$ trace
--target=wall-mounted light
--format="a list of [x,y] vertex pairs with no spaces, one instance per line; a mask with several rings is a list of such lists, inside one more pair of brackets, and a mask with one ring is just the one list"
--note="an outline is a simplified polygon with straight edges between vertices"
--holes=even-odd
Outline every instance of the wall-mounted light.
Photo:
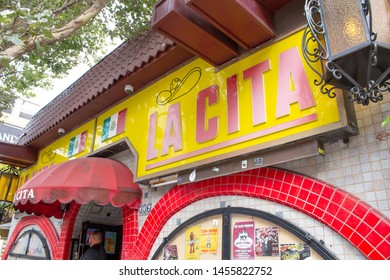
[[151,187],[155,188],[164,186],[177,184],[178,180],[169,180],[171,181],[167,181],[158,183],[151,184]]
[[155,179],[150,181],[149,183],[151,187],[155,188],[163,186],[172,185],[177,184],[178,182],[178,176],[179,175],[176,174],[172,175],[160,178]]
[[[383,94],[390,91],[390,0],[346,0],[342,1],[336,0],[306,0],[305,10],[308,26],[305,31],[302,43],[304,58],[311,68],[319,75],[320,79],[314,82],[316,86],[320,86],[322,93],[332,97],[336,96],[334,89],[338,88],[349,92],[349,99],[359,104],[368,105],[370,101],[375,102],[383,100]],[[319,60],[321,62],[322,72],[314,66]]]

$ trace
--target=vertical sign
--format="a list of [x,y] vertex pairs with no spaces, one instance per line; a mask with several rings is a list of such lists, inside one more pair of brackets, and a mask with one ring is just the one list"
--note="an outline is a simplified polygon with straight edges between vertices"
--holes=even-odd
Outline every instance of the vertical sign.
[[269,227],[265,228],[256,228],[255,231],[256,240],[256,244],[255,248],[256,256],[279,256],[279,228],[277,227]]
[[200,245],[201,253],[216,253],[217,251],[218,228],[216,227],[213,227],[209,228],[202,228],[201,231],[201,241]]
[[243,221],[234,223],[233,236],[233,259],[238,259],[247,260],[254,259],[254,235],[255,231],[254,226],[254,221]]
[[196,226],[192,226],[186,229],[185,236],[186,245],[185,248],[185,259],[188,260],[199,260],[200,251],[199,246],[199,242],[201,234],[200,224]]

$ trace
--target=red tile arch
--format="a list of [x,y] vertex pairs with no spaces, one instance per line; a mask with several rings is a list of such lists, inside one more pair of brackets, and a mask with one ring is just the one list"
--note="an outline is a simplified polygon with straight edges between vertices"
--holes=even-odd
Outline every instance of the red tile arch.
[[165,194],[156,204],[147,218],[138,236],[133,253],[133,259],[147,259],[155,241],[166,222],[176,213],[185,207],[199,200],[210,197],[230,195],[237,195],[269,200],[286,205],[306,214],[323,223],[337,232],[348,240],[370,259],[390,259],[390,220],[382,214],[355,196],[343,190],[319,180],[303,175],[284,170],[267,167],[243,172],[174,187]]
[[122,236],[122,247],[121,258],[122,260],[133,259],[137,259],[134,250],[138,234],[138,209],[126,206],[122,206],[123,231]]
[[59,238],[56,230],[54,226],[51,221],[47,218],[42,216],[25,216],[21,220],[16,226],[11,236],[8,240],[2,259],[5,260],[7,259],[9,252],[12,246],[18,237],[22,230],[28,226],[34,225],[40,227],[50,247],[52,257],[56,255],[58,247],[57,248]]
[[53,260],[67,260],[70,254],[72,235],[73,231],[78,212],[79,212],[81,205],[74,201],[70,203],[69,209],[64,216],[59,239],[56,254],[53,253]]

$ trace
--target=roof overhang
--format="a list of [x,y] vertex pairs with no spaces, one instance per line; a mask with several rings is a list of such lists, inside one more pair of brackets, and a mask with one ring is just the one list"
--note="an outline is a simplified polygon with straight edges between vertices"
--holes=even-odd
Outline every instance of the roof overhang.
[[274,26],[276,12],[291,2],[293,0],[210,0],[161,0],[154,5],[152,20],[152,28],[196,55],[202,58],[215,66],[221,65],[238,56],[243,50],[248,51],[277,36],[277,32]]
[[[193,55],[178,45],[174,45],[156,58],[150,61],[141,67],[116,81],[104,91],[88,102],[84,104],[80,104],[78,109],[67,115],[61,120],[56,122],[52,127],[45,128],[45,132],[32,138],[27,144],[32,148],[40,149],[59,138],[58,129],[62,127],[66,131],[70,131],[85,121],[95,117],[103,111],[119,102],[129,98],[129,94],[125,93],[125,86],[129,84],[134,87],[134,93],[141,89],[152,81],[165,74],[184,62],[193,57]],[[33,130],[29,132],[35,133]]]
[[[82,123],[95,117],[103,111],[130,96],[124,92],[124,87],[129,84],[134,87],[134,94],[152,82],[194,57],[200,57],[215,66],[219,66],[239,56],[246,50],[256,48],[264,42],[269,41],[305,20],[301,10],[303,0],[217,0],[213,1],[199,0],[162,0],[155,4],[153,11],[152,26],[158,32],[150,32],[148,36],[129,42],[127,48],[119,48],[109,55],[105,59],[77,81],[74,86],[67,89],[56,102],[51,102],[24,131],[25,133],[20,142],[23,146],[0,146],[0,162],[23,167],[27,167],[35,163],[37,159],[37,150],[41,149],[59,138],[58,129],[63,128],[67,131],[71,131]],[[122,58],[125,63],[118,64],[118,59]],[[250,25],[250,31],[245,27]],[[95,88],[89,92],[90,87]],[[105,75],[109,70],[109,76]]]
[[6,164],[23,168],[34,164],[37,160],[38,151],[34,149],[33,148],[4,142],[0,142],[0,163]]

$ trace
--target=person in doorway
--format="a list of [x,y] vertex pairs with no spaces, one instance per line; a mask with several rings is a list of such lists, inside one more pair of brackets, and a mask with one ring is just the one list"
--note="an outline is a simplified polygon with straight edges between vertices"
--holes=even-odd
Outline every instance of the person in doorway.
[[81,260],[107,260],[107,256],[105,250],[103,242],[103,235],[101,231],[94,231],[89,238],[89,242],[88,242],[90,247],[83,255],[80,259]]

